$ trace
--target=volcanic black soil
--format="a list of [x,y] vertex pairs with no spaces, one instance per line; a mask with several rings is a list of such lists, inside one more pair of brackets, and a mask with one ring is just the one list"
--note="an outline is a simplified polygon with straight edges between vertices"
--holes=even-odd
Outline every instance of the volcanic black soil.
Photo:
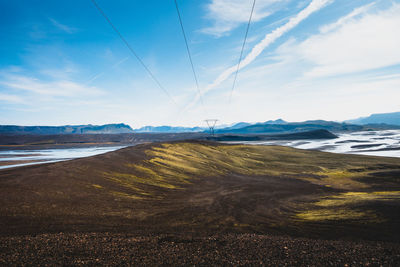
[[139,145],[92,157],[48,164],[0,170],[0,264],[5,265],[183,265],[266,265],[338,266],[379,265],[395,266],[400,264],[400,159],[336,154],[274,146],[224,145],[200,140]]

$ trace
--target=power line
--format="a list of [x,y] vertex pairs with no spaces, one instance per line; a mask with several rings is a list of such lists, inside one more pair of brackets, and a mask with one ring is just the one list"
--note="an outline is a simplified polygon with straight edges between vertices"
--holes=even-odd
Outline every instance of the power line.
[[156,83],[159,87],[171,100],[175,105],[179,107],[178,105],[169,93],[162,85],[159,81],[155,76],[145,64],[135,51],[133,49],[127,41],[114,25],[108,17],[99,6],[95,0],[91,0],[94,5],[97,9],[110,25],[120,38],[125,44],[130,51],[137,59],[147,72],[150,76]]
[[229,98],[229,103],[231,102],[232,94],[235,87],[236,82],[238,73],[240,68],[240,64],[242,59],[243,53],[247,38],[249,29],[251,22],[252,16],[253,14],[256,1],[257,0],[253,0],[253,3],[249,19],[245,35],[241,50],[241,51],[237,68],[234,78],[233,84],[231,90]]
[[198,80],[194,66],[191,54],[188,43],[182,20],[178,5],[177,0],[174,0],[181,28],[182,32],[185,42],[188,55],[191,65],[192,70],[196,85],[197,89],[200,99],[201,103],[203,106],[204,109],[204,104],[201,92],[199,86]]

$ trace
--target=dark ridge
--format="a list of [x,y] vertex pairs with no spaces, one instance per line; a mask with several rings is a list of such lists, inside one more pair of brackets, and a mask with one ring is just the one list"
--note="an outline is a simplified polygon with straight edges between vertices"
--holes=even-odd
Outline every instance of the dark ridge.
[[133,133],[132,128],[128,125],[122,123],[118,124],[94,125],[77,125],[55,126],[28,126],[6,125],[0,125],[0,134],[19,134],[17,135],[25,134],[40,135],[63,134],[112,134],[129,133]]
[[329,121],[318,120],[299,122],[269,121],[263,123],[259,123],[248,125],[244,127],[236,128],[229,128],[216,129],[215,132],[221,134],[258,134],[281,133],[289,133],[302,132],[316,130],[321,130],[321,129],[333,132],[341,132],[364,131],[384,130],[395,129],[400,129],[400,126],[383,124],[376,124],[358,125],[346,123],[341,123]]
[[368,148],[375,147],[383,145],[384,144],[368,144],[366,145],[355,145],[351,146],[351,148],[362,149]]
[[113,146],[128,145],[126,146],[149,142],[156,142],[180,140],[193,139],[204,137],[207,134],[201,133],[122,133],[120,134],[54,134],[50,135],[38,134],[0,134],[0,150],[19,149],[40,149],[63,148],[83,147],[102,146]]
[[221,141],[257,141],[280,140],[296,140],[319,139],[331,139],[338,138],[336,135],[326,130],[320,129],[322,130],[315,130],[303,132],[295,133],[283,134],[279,134],[271,135],[273,134],[265,135],[224,135],[212,137],[207,137],[206,140]]

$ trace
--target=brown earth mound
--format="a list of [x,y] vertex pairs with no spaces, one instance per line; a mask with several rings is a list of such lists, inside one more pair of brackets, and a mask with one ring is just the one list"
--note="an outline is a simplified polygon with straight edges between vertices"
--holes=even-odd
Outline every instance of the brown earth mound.
[[[79,246],[99,244],[98,250],[94,249],[91,260],[98,257],[102,264],[115,262],[108,255],[119,239],[121,257],[116,258],[117,265],[123,263],[123,255],[132,260],[126,253],[132,253],[141,259],[134,264],[152,264],[158,259],[165,264],[207,264],[211,263],[252,264],[273,264],[286,262],[290,264],[347,263],[353,256],[357,264],[399,262],[400,220],[400,159],[336,154],[274,146],[222,145],[214,143],[190,141],[140,145],[93,157],[37,166],[30,166],[0,171],[0,233],[3,237],[0,253],[6,261],[17,265],[31,261],[58,263],[62,254],[66,253],[65,264],[79,264],[72,259],[85,259]],[[299,256],[285,257],[281,249],[288,241],[301,247],[295,252],[310,255],[315,246],[322,248],[321,253],[306,260]],[[223,254],[216,256],[215,247],[218,242],[207,238],[216,237],[228,245],[217,249]],[[34,250],[55,249],[60,254],[29,254]],[[261,256],[255,257],[243,253],[252,246]],[[239,255],[236,261],[228,262],[230,255]],[[395,243],[372,243],[364,240],[375,240]],[[174,253],[182,258],[168,260]],[[360,244],[356,250],[350,241]],[[144,241],[136,242],[131,238],[138,238]],[[15,255],[21,262],[11,260]],[[356,255],[370,255],[363,259]],[[197,242],[183,242],[189,239]],[[197,260],[192,258],[198,252]]]

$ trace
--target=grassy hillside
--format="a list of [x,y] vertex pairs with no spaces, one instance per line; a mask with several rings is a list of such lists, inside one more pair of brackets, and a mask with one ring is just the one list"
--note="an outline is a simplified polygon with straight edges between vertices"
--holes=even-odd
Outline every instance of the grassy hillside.
[[336,154],[274,146],[224,145],[214,143],[190,141],[140,145],[94,157],[38,166],[32,166],[0,171],[0,233],[4,234],[70,231],[127,231],[141,234],[183,232],[200,234],[233,232],[248,233],[269,233],[324,238],[400,240],[400,159]]

